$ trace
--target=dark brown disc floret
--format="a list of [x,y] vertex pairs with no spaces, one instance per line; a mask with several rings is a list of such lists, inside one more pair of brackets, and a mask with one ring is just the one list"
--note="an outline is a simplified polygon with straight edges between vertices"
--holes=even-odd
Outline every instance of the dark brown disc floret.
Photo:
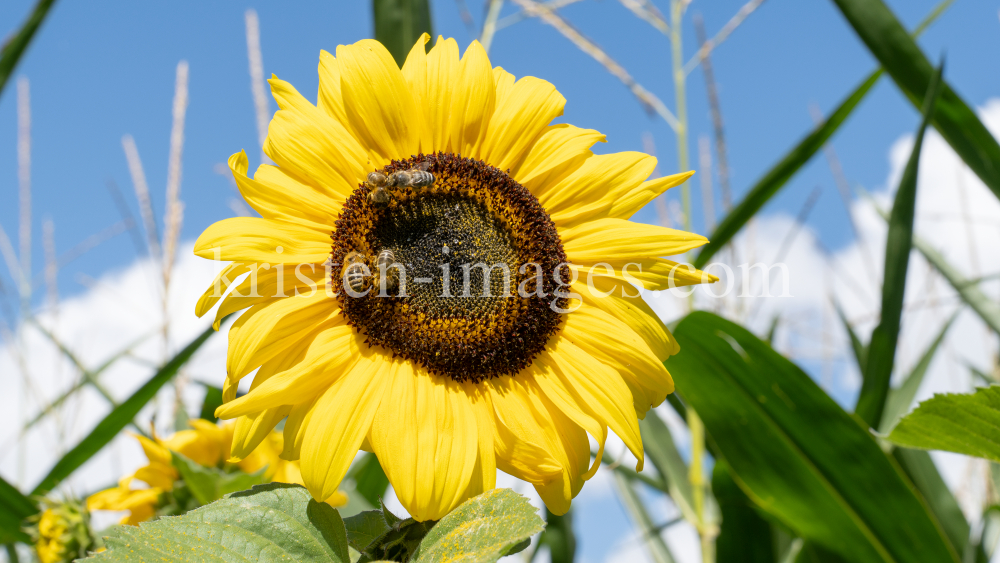
[[[566,308],[569,270],[558,232],[537,198],[503,171],[477,160],[439,152],[390,163],[375,176],[380,185],[361,183],[345,204],[332,233],[332,283],[348,322],[372,344],[459,381],[480,381],[496,376],[513,375],[529,365],[560,326],[560,311]],[[392,179],[382,185],[381,178]]]

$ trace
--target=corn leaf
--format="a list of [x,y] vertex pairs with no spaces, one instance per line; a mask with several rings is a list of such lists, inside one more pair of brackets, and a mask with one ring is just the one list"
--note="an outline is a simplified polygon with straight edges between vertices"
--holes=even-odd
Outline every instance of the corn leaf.
[[754,503],[802,538],[854,562],[955,562],[959,559],[941,528],[914,492],[907,479],[871,436],[803,371],[744,328],[710,313],[698,311],[687,316],[674,331],[683,352],[665,362],[689,405],[699,413],[713,442],[732,472],[733,479]]
[[0,544],[11,543],[17,541],[26,542],[29,538],[20,530],[24,519],[38,512],[37,506],[17,489],[0,477]]
[[645,419],[639,422],[640,431],[643,438],[644,448],[648,460],[654,465],[667,487],[667,490],[675,504],[688,521],[694,523],[697,519],[694,508],[694,493],[688,477],[689,473],[688,467],[677,449],[671,433],[666,425],[654,410],[650,410],[647,414]]
[[922,118],[910,156],[897,189],[890,217],[885,250],[885,260],[881,307],[881,321],[873,332],[866,356],[863,382],[855,411],[858,416],[873,428],[879,428],[889,391],[901,323],[907,271],[912,244],[920,153],[926,129],[932,117],[941,88],[943,67],[939,68],[926,94]]
[[[927,92],[934,79],[934,68],[914,40],[882,0],[833,0],[859,37],[915,107],[920,108]],[[932,123],[942,136],[962,159],[996,195],[1000,198],[1000,146],[973,111],[949,85],[943,84],[941,94],[937,101]]]
[[957,317],[957,313],[948,320],[914,367],[898,387],[891,389],[886,402],[885,413],[880,431],[887,434],[893,425],[907,412],[915,397],[930,365],[947,332]]
[[76,446],[64,455],[33,490],[32,495],[41,495],[50,491],[110,442],[125,428],[162,387],[174,377],[183,365],[189,361],[194,354],[216,331],[210,327],[178,353],[153,375],[148,381],[127,399],[114,409]]
[[7,82],[39,28],[47,16],[49,11],[55,0],[38,0],[30,16],[17,33],[7,40],[0,51],[0,92],[3,91]]
[[374,37],[387,48],[401,68],[407,55],[422,33],[427,33],[433,36],[429,0],[373,0],[374,22]]
[[[929,454],[925,451],[903,448],[894,448],[893,456],[914,484],[941,525],[955,550],[961,553],[968,549],[970,538],[970,527],[956,499],[942,478]],[[963,561],[970,560],[963,556]]]
[[921,449],[950,451],[1000,462],[1000,386],[979,388],[974,394],[940,394],[922,403],[898,423],[888,437],[889,441],[901,446]]
[[756,507],[734,481],[724,460],[717,460],[712,473],[712,490],[719,505],[722,519],[719,535],[716,539],[716,560],[721,562],[736,561],[747,563],[772,563],[777,560],[771,530],[771,524],[761,516]]

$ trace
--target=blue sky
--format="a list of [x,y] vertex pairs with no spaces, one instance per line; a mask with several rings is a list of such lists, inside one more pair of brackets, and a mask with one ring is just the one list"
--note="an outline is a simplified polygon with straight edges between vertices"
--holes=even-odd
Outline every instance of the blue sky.
[[[56,226],[56,247],[63,251],[120,219],[105,184],[113,179],[134,203],[120,137],[127,132],[135,137],[157,209],[162,216],[175,66],[181,58],[190,62],[190,103],[187,119],[182,195],[186,205],[183,237],[190,240],[211,223],[231,214],[226,202],[233,194],[227,180],[213,170],[232,153],[245,148],[252,159],[258,152],[247,66],[243,13],[250,6],[260,13],[264,71],[288,80],[314,98],[318,52],[369,36],[372,28],[369,2],[276,3],[204,2],[137,3],[121,1],[93,3],[59,1],[15,74],[30,78],[33,130],[34,264],[41,266],[41,218],[51,216]],[[768,0],[713,56],[727,130],[733,189],[738,196],[812,126],[811,103],[827,112],[876,65],[830,1]],[[621,84],[552,29],[534,20],[501,30],[491,52],[492,61],[519,76],[532,75],[552,81],[568,99],[564,120],[607,133],[605,151],[642,150],[641,135],[652,133],[664,172],[676,169],[676,142],[663,120],[647,116]],[[949,80],[971,105],[978,105],[1000,91],[1000,75],[990,70],[998,49],[997,5],[959,0],[920,41],[933,58],[947,53]],[[564,9],[562,13],[670,106],[674,103],[669,74],[669,44],[665,38],[613,0],[585,0]],[[888,144],[915,126],[916,114],[888,80],[883,80],[833,141],[851,183],[875,188],[886,179]],[[766,210],[796,214],[814,186],[824,189],[809,222],[832,249],[851,242],[846,216],[823,158],[815,159]],[[13,238],[17,230],[16,103],[13,86],[0,99],[0,222]],[[135,250],[125,235],[96,248],[60,274],[60,291],[65,295],[81,291],[76,273],[92,276],[134,260]],[[699,135],[711,132],[702,74],[697,70],[688,77],[692,155]],[[433,4],[435,31],[467,43],[471,38],[452,0],[439,0]],[[691,3],[689,14],[702,13],[710,35],[719,29],[742,4],[742,0]],[[937,2],[929,0],[889,2],[908,26],[914,26]],[[18,0],[0,6],[5,33],[21,24],[32,3]],[[689,17],[684,29],[686,57],[696,49]],[[699,193],[695,192],[695,226],[704,233]],[[478,24],[482,21],[482,1],[467,2]],[[645,210],[639,219],[654,221],[652,210]],[[516,11],[508,2],[504,15]]]

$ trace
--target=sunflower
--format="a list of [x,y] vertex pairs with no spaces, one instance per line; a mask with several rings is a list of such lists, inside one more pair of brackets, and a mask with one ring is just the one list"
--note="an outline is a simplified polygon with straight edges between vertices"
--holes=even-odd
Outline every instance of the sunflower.
[[[276,165],[262,164],[250,179],[245,152],[234,154],[228,161],[243,197],[262,216],[225,219],[209,227],[195,243],[196,255],[230,262],[196,305],[199,317],[218,304],[217,318],[248,308],[231,326],[221,419],[237,418],[233,458],[247,455],[284,418],[284,459],[300,459],[303,481],[316,500],[334,493],[359,450],[375,452],[402,505],[419,521],[439,519],[464,500],[495,487],[496,468],[532,484],[553,514],[564,514],[602,458],[592,460],[588,434],[603,449],[610,428],[644,465],[638,421],[674,389],[663,361],[680,348],[635,287],[658,290],[716,279],[662,257],[682,253],[708,242],[699,235],[627,221],[629,217],[667,189],[685,182],[692,172],[647,181],[657,160],[639,152],[596,155],[589,148],[605,139],[599,132],[551,122],[562,114],[565,100],[550,82],[493,68],[482,46],[474,41],[460,59],[456,41],[440,38],[428,53],[426,34],[414,46],[400,70],[382,44],[369,39],[320,54],[318,103],[313,105],[288,83],[273,76],[269,82],[278,106],[263,149]],[[255,372],[248,394],[236,398],[238,382]]]

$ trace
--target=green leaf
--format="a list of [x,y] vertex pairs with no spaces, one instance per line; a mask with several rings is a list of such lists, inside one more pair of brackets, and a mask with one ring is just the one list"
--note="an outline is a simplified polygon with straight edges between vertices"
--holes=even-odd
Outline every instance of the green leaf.
[[[818,125],[748,190],[747,194],[720,222],[709,238],[710,242],[701,248],[693,263],[696,268],[702,269],[715,254],[729,243],[732,239],[746,224],[816,153],[838,129],[880,78],[883,72],[881,68],[871,74],[845,98],[826,120]],[[954,0],[943,0],[918,26],[914,31],[914,37],[918,36],[937,19]]]
[[912,243],[920,155],[925,132],[933,114],[940,91],[943,63],[926,92],[922,118],[911,153],[898,187],[890,216],[885,251],[885,260],[880,322],[873,332],[866,356],[863,382],[855,410],[856,414],[873,428],[879,428],[889,390],[901,323],[907,271]]
[[263,470],[250,474],[239,471],[228,472],[212,467],[205,467],[176,452],[171,452],[172,458],[172,464],[178,471],[191,495],[197,500],[200,505],[205,505],[215,501],[228,494],[244,490],[263,483]]
[[905,378],[899,387],[890,390],[886,403],[885,412],[880,430],[883,433],[888,433],[892,427],[907,411],[913,402],[916,395],[936,352],[943,340],[947,332],[957,317],[957,312],[944,325],[937,336],[911,371]]
[[389,50],[397,64],[402,67],[408,53],[423,33],[427,33],[433,37],[429,0],[373,0],[374,22],[374,37]]
[[[954,496],[940,475],[928,453],[924,451],[896,447],[893,452],[894,457],[919,491],[945,532],[955,550],[960,553],[966,550],[970,537],[970,527]],[[969,560],[963,557],[963,561]]]
[[963,301],[991,328],[1000,335],[1000,305],[987,297],[975,282],[967,280],[945,259],[943,255],[928,242],[915,235],[913,239],[913,245],[924,257],[949,283],[956,290]]
[[705,311],[689,314],[674,331],[682,351],[665,362],[689,405],[698,412],[737,484],[760,507],[802,538],[813,541],[855,563],[896,561],[929,562],[958,561],[944,534],[903,475],[870,434],[836,404],[807,374],[744,328]]
[[544,529],[544,523],[526,498],[508,489],[493,489],[466,501],[443,518],[425,536],[412,560],[418,563],[440,563],[465,562],[490,563],[511,552],[525,540]]
[[380,506],[380,499],[385,495],[389,485],[389,481],[374,453],[366,453],[354,465],[346,476],[355,482],[354,492],[358,493],[373,507]]
[[639,530],[654,563],[674,563],[675,560],[669,548],[660,534],[660,530],[653,522],[641,499],[633,487],[632,480],[617,472],[614,475],[619,495],[619,498]]
[[362,512],[358,514],[344,519],[349,545],[360,552],[364,552],[371,544],[390,530],[380,509]]
[[42,495],[51,490],[115,438],[122,429],[131,422],[139,412],[156,394],[159,390],[177,374],[179,370],[207,340],[216,331],[209,327],[169,361],[141,387],[135,393],[113,410],[76,446],[62,457],[34,489],[31,495]]
[[758,513],[756,507],[739,488],[733,480],[725,461],[717,459],[712,474],[712,489],[721,511],[722,520],[719,535],[716,539],[716,559],[721,562],[736,561],[747,563],[773,563],[777,559],[772,539],[771,524]]
[[[538,545],[548,547],[550,555],[549,559],[551,563],[571,563],[575,562],[576,544],[576,537],[573,529],[572,516],[573,512],[572,508],[564,515],[555,515],[545,508],[545,528],[539,538]],[[523,550],[530,542],[530,538],[526,538],[524,547],[516,546],[507,555]]]
[[889,441],[901,446],[921,449],[950,451],[1000,462],[1000,392],[1000,386],[982,387],[972,394],[940,394],[922,403],[898,423],[888,437]]
[[38,507],[15,487],[0,477],[0,544],[9,543],[16,541],[27,542],[29,537],[21,529],[23,520],[38,512]]
[[654,410],[650,410],[647,414],[645,419],[639,421],[639,425],[647,458],[657,470],[667,487],[668,493],[675,504],[687,521],[694,523],[698,521],[694,508],[694,495],[689,478],[689,469],[676,447],[669,429]]
[[[882,0],[833,0],[860,38],[915,107],[919,107],[934,78],[934,68],[913,39]],[[962,159],[996,195],[1000,198],[1000,146],[973,111],[950,86],[944,84],[935,109],[934,126]]]
[[47,16],[49,11],[55,0],[38,0],[30,16],[17,33],[8,39],[0,50],[0,93],[4,90],[6,83],[16,67],[35,34]]
[[222,389],[220,388],[202,383],[206,391],[200,411],[199,418],[213,422],[217,422],[218,418],[215,416],[215,412],[218,407],[222,405]]
[[327,504],[314,501],[304,487],[279,483],[271,483],[240,492],[180,516],[167,517],[135,526],[114,526],[105,540],[107,550],[92,557],[95,563],[144,561],[216,561],[223,562],[246,561],[268,562],[287,561],[349,563],[346,535],[343,522],[336,510]]

